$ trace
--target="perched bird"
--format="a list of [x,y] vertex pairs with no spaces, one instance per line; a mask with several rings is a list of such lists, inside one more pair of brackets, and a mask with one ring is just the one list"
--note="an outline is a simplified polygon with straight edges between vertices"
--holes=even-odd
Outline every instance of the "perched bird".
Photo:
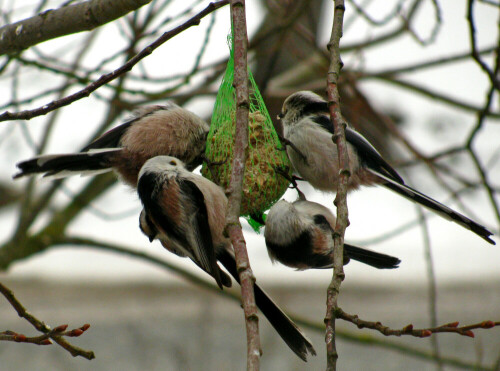
[[152,105],[143,107],[133,112],[132,119],[110,130],[85,147],[79,153],[67,154],[41,155],[16,164],[20,171],[14,178],[40,173],[57,178],[72,175],[76,173],[99,173],[113,170],[118,173],[124,182],[135,188],[139,171],[146,160],[158,155],[168,155],[177,157],[186,163],[187,169],[192,170],[202,163],[202,156],[205,150],[205,144],[209,129],[209,125],[196,115],[169,101],[166,105]]
[[[278,261],[285,265],[300,270],[333,268],[333,250],[334,246],[333,235],[335,224],[335,217],[329,209],[320,204],[301,199],[292,203],[284,200],[279,201],[269,210],[265,225],[265,240],[269,255],[272,261]],[[344,243],[344,265],[352,259],[380,269],[388,269],[397,268],[400,262],[398,258],[357,247]]]
[[[339,178],[337,149],[332,140],[334,128],[330,118],[327,102],[317,94],[309,91],[299,91],[286,98],[279,116],[282,122],[285,139],[294,146],[287,146],[287,152],[294,168],[298,174],[315,188],[323,191],[336,192]],[[431,210],[441,216],[456,223],[478,235],[491,244],[496,244],[489,236],[493,234],[483,226],[459,213],[406,185],[401,177],[382,157],[379,153],[363,136],[347,126],[345,133],[348,150],[350,170],[351,174],[348,185],[349,190],[355,189],[362,185],[371,185],[380,184],[406,198]]]
[[[147,161],[140,171],[137,190],[144,208],[140,218],[141,229],[151,240],[158,239],[168,250],[181,256],[187,256],[197,265],[215,279],[220,288],[231,286],[231,278],[216,264],[220,262],[238,283],[239,278],[230,240],[223,235],[227,199],[222,189],[204,177],[189,172],[180,160],[169,156],[157,156]],[[300,358],[306,361],[308,353],[315,355],[315,350],[310,342],[292,321],[267,295],[256,283],[254,287],[256,304],[288,345]]]

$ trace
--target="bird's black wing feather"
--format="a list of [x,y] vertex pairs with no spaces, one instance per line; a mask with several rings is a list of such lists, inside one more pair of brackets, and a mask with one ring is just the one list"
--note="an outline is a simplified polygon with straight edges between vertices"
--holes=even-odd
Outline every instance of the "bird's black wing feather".
[[210,228],[208,222],[208,214],[203,193],[200,190],[195,183],[185,179],[179,179],[179,183],[181,190],[189,199],[193,201],[194,211],[194,223],[193,227],[198,231],[197,235],[199,250],[200,262],[198,262],[204,269],[213,274],[219,284],[220,281],[219,270],[220,270],[218,266]]
[[[361,161],[367,165],[368,167],[385,174],[402,185],[404,181],[398,173],[387,163],[376,149],[370,144],[368,140],[359,133],[348,127],[345,129],[346,141],[352,145],[356,150]],[[334,127],[328,115],[323,114],[321,115],[316,115],[310,116],[311,120],[333,135],[334,133]]]
[[118,148],[120,145],[120,141],[124,134],[129,128],[132,124],[139,120],[141,117],[130,120],[108,131],[93,141],[82,149],[81,152],[86,152],[91,149],[112,148]]
[[319,125],[324,129],[333,135],[334,133],[334,127],[328,115],[321,114],[319,115],[314,115],[310,117],[312,121]]
[[120,141],[124,134],[129,128],[131,125],[147,116],[151,115],[160,110],[167,110],[171,108],[168,106],[156,105],[148,112],[139,116],[131,118],[130,120],[108,131],[93,141],[88,145],[81,150],[81,152],[85,152],[91,149],[110,148],[116,148],[120,146]]
[[[208,217],[203,194],[193,182],[183,179],[177,179],[180,191],[185,197],[178,202],[183,202],[182,207],[187,210],[187,214],[191,213],[195,220],[185,220],[181,221],[177,220],[170,214],[168,209],[161,206],[162,201],[159,197],[165,197],[161,190],[156,189],[157,185],[156,174],[146,173],[140,177],[138,184],[138,192],[145,209],[146,213],[153,222],[167,235],[169,239],[176,241],[179,245],[184,246],[191,251],[192,259],[198,266],[212,276],[216,281],[221,289],[223,285],[231,287],[231,279],[221,271],[217,263],[210,228],[208,224]],[[186,229],[192,227],[195,231],[196,241],[191,242],[186,238],[187,234]],[[166,182],[175,182],[173,179]]]
[[398,173],[387,163],[376,149],[371,145],[367,139],[353,129],[346,128],[345,135],[346,133],[346,139],[356,150],[361,162],[371,169],[384,174],[398,183],[404,184],[404,181]]

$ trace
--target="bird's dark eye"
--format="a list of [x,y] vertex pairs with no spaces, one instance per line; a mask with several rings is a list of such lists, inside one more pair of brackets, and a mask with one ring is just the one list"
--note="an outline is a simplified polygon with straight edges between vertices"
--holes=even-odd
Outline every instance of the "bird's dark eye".
[[172,160],[171,162],[170,160],[170,165],[176,165],[176,162]]
[[277,115],[277,119],[280,120],[286,115],[282,112],[281,113]]

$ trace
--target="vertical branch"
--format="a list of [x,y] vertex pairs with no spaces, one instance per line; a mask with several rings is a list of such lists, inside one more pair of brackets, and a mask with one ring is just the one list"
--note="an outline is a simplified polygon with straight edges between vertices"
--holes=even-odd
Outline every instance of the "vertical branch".
[[247,48],[248,44],[246,27],[245,0],[231,0],[231,14],[233,29],[234,51],[234,85],[236,93],[236,123],[234,153],[232,165],[231,181],[229,187],[229,198],[227,216],[227,231],[235,251],[236,262],[241,284],[242,296],[247,335],[247,370],[259,370],[260,354],[260,344],[257,311],[253,289],[253,285],[255,281],[250,265],[245,242],[239,220],[246,157],[247,153],[248,141],[249,91],[247,63]]
[[481,58],[479,52],[477,48],[476,31],[475,23],[474,18],[474,4],[475,0],[468,0],[467,11],[467,19],[469,27],[469,35],[471,47],[471,54],[474,60],[478,63],[480,67],[488,76],[490,80],[491,84],[495,89],[500,90],[500,80],[495,72],[491,70],[485,62]]
[[338,89],[338,81],[342,64],[340,57],[339,46],[342,31],[345,8],[343,0],[335,0],[334,16],[331,39],[327,46],[330,53],[330,64],[327,77],[327,92],[330,114],[334,127],[335,134],[332,138],[337,147],[339,164],[339,183],[334,203],[337,208],[337,219],[334,237],[334,271],[332,279],[327,291],[327,312],[325,318],[326,332],[325,339],[327,350],[327,370],[336,370],[336,364],[338,357],[335,340],[335,327],[336,311],[338,307],[338,296],[340,292],[340,285],[344,278],[343,263],[344,233],[349,223],[346,197],[347,191],[347,185],[350,174],[345,131],[346,124],[342,117],[340,110],[340,99]]

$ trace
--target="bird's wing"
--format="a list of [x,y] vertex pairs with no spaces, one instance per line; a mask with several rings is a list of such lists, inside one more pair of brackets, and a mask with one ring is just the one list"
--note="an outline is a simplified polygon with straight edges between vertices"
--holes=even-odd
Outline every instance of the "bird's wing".
[[166,238],[176,245],[200,267],[213,277],[219,286],[231,286],[231,279],[221,271],[218,267],[210,229],[208,222],[208,216],[203,194],[193,182],[179,177],[166,179],[161,184],[161,189],[156,188],[160,186],[157,181],[157,174],[145,173],[140,178],[138,184],[138,191],[146,212],[150,219]]
[[120,125],[108,131],[97,138],[81,150],[81,152],[85,152],[91,149],[110,148],[116,148],[120,147],[120,142],[124,134],[130,127],[133,124],[147,116],[151,115],[160,110],[168,110],[174,107],[178,107],[172,104],[170,105],[161,105],[147,106],[143,107],[136,112],[136,116],[127,121]]
[[380,154],[369,142],[369,141],[356,131],[350,128],[346,128],[346,139],[356,150],[361,162],[365,164],[370,169],[372,169],[379,173],[385,174],[385,176],[400,184],[404,184],[404,181],[401,177],[383,158]]
[[200,190],[195,183],[189,180],[183,179],[179,181],[180,190],[185,197],[185,199],[189,200],[190,204],[188,211],[191,215],[189,215],[190,226],[195,231],[194,235],[196,239],[195,255],[201,267],[209,272],[216,272],[219,270],[216,262],[216,255],[208,219],[208,214],[203,193]]
[[86,146],[80,152],[86,152],[92,149],[109,148],[116,148],[120,147],[120,140],[124,134],[132,124],[141,118],[134,118],[106,132]]
[[[404,181],[398,173],[387,163],[376,149],[372,146],[370,142],[359,133],[348,127],[345,129],[346,141],[354,147],[361,161],[370,168],[385,175],[395,181],[404,185]],[[329,116],[323,114],[319,115],[314,115],[310,117],[314,122],[333,135],[334,133],[334,127]]]

